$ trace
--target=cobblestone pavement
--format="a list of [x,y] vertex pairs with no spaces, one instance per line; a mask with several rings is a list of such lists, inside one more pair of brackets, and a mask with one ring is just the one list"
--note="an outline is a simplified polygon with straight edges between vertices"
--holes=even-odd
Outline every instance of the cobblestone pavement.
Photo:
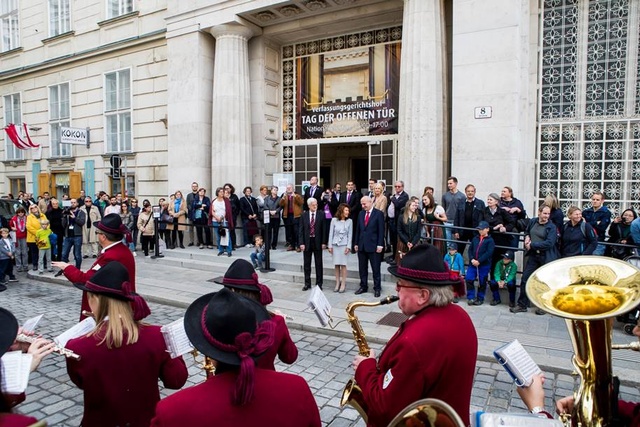
[[[344,385],[352,375],[350,363],[357,350],[354,340],[308,331],[292,330],[291,334],[299,349],[299,359],[291,366],[276,364],[278,370],[299,374],[307,380],[319,407],[323,425],[332,427],[365,426],[357,412],[350,407],[340,408],[339,401]],[[38,370],[31,375],[26,401],[17,407],[17,411],[48,421],[49,426],[79,426],[83,410],[83,393],[69,381],[63,357],[55,354],[45,359]],[[80,302],[80,291],[69,287],[29,280],[23,280],[0,294],[0,306],[10,309],[21,323],[28,318],[45,313],[38,328],[39,333],[50,338],[71,327],[77,319]],[[508,376],[497,363],[478,361],[477,369],[472,397],[472,411],[481,410],[499,412],[510,411],[523,412],[525,409]],[[574,377],[560,374],[550,374],[545,386],[547,393],[547,408],[551,408],[554,399],[571,393],[574,386]],[[166,305],[150,304],[152,315],[146,320],[155,324],[166,324],[182,316],[185,310]],[[192,359],[188,358],[190,376],[186,387],[204,381],[204,374]],[[639,389],[622,385],[622,398],[638,400]],[[175,391],[161,389],[161,394],[165,396]],[[381,346],[375,344],[371,346],[378,352]]]

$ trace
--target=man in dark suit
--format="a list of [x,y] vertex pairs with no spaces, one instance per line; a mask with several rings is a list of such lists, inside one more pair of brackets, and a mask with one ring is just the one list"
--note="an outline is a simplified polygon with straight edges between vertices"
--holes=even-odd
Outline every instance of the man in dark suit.
[[[345,203],[349,206],[350,214],[350,218],[352,218],[354,222],[354,226],[357,227],[357,222],[358,216],[361,210],[361,196],[360,192],[356,191],[355,184],[351,179],[346,185],[347,191],[340,194],[339,204]],[[351,249],[354,253],[355,237],[355,232],[352,236]]]
[[388,212],[389,239],[392,249],[392,254],[387,259],[388,263],[393,264],[395,256],[393,255],[397,253],[397,220],[402,214],[402,210],[405,206],[409,198],[408,194],[404,190],[404,181],[396,181],[394,184],[394,192],[389,199]]
[[309,210],[308,204],[307,202],[309,198],[315,198],[318,203],[318,209],[323,212],[324,207],[324,203],[322,197],[323,189],[318,186],[318,180],[317,176],[312,176],[310,179],[310,186],[305,190],[304,195],[304,203],[303,207],[305,211]]
[[314,198],[309,198],[307,202],[308,206],[308,210],[302,214],[299,230],[298,242],[300,243],[300,248],[303,253],[305,282],[304,286],[301,290],[305,291],[311,289],[311,258],[313,257],[315,262],[316,284],[322,291],[323,277],[323,267],[322,252],[326,245],[324,227],[325,229],[324,213],[318,210],[318,201]]
[[373,272],[374,296],[379,297],[381,293],[381,275],[380,271],[383,253],[384,237],[384,216],[382,212],[373,208],[372,199],[367,196],[361,198],[362,210],[357,219],[357,225],[355,229],[354,240],[354,249],[358,256],[360,280],[360,288],[354,293],[361,294],[368,291],[368,263],[370,263]]

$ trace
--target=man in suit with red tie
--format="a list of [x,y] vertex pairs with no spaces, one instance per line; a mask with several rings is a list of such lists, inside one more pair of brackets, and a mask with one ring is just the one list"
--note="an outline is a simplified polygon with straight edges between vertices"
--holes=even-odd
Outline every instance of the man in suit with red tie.
[[325,226],[324,213],[318,210],[318,201],[314,198],[309,198],[307,202],[308,210],[302,214],[302,218],[299,230],[298,242],[303,253],[305,283],[302,289],[304,291],[311,289],[311,259],[313,255],[315,263],[316,280],[316,284],[322,291],[323,277],[323,267],[322,252],[326,247],[325,234],[324,230]]
[[361,198],[362,210],[357,219],[357,225],[354,236],[354,250],[358,254],[360,281],[360,287],[354,294],[361,294],[367,292],[368,288],[368,263],[370,263],[373,275],[374,291],[374,296],[379,297],[381,293],[381,275],[380,271],[383,253],[384,237],[384,216],[382,212],[373,208],[372,198],[365,196]]
[[312,176],[310,179],[310,186],[305,190],[304,195],[304,205],[303,207],[305,211],[309,210],[308,202],[309,198],[315,198],[318,203],[318,209],[323,212],[324,207],[324,203],[322,197],[323,189],[318,186],[318,180],[317,176]]

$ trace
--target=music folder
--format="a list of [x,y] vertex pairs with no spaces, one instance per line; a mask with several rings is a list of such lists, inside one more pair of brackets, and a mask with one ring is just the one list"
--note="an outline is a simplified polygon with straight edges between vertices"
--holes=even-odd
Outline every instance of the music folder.
[[307,304],[315,313],[322,327],[328,326],[331,320],[330,314],[331,310],[331,305],[322,291],[318,286],[314,286],[310,293]]
[[532,382],[534,376],[543,372],[516,338],[515,340],[497,348],[494,352],[494,356],[510,375],[518,387],[528,387]]

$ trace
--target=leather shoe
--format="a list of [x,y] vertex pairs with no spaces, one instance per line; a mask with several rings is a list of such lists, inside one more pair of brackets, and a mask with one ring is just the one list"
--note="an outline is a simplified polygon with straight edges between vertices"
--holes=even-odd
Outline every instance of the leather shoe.
[[309,285],[304,285],[302,289],[304,291],[306,291],[310,289],[312,287]]
[[501,301],[499,300],[493,300],[490,304],[491,306],[495,306],[501,304]]
[[316,284],[316,286],[318,286],[322,291],[323,289],[322,284]]
[[381,291],[379,290],[375,290],[374,292],[374,296],[375,298],[379,298],[381,295]]
[[479,299],[475,299],[474,304],[472,305],[477,306],[483,305],[484,301],[484,300]]
[[362,294],[367,292],[367,288],[361,287],[359,289],[355,291],[355,294],[358,295]]
[[467,299],[467,303],[470,307],[471,306],[475,305],[475,299]]
[[510,312],[515,313],[527,312],[528,311],[526,307],[524,307],[517,305],[516,307],[510,308]]
[[545,315],[546,313],[546,312],[539,308],[538,307],[535,311],[535,314],[538,315]]

